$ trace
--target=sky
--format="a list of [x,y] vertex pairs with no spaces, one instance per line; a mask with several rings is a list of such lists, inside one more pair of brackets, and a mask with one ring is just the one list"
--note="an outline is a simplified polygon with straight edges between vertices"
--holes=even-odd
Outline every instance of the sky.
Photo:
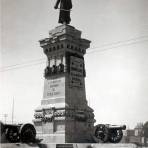
[[[148,0],[142,0],[73,0],[73,8],[71,12],[71,25],[77,29],[82,31],[82,37],[91,40],[91,45],[85,56],[86,76],[85,82],[86,86],[86,95],[90,106],[94,109],[96,124],[100,123],[119,124],[125,124],[132,129],[138,122],[144,122],[148,121],[148,38]],[[4,121],[4,114],[8,115],[5,121],[10,122],[12,119],[12,110],[13,98],[14,100],[14,122],[30,122],[32,121],[35,108],[39,106],[43,97],[43,92],[44,80],[43,73],[46,63],[46,58],[38,41],[48,37],[48,32],[58,26],[58,10],[54,10],[55,0],[0,0],[1,7],[0,20],[0,73],[0,120]]]

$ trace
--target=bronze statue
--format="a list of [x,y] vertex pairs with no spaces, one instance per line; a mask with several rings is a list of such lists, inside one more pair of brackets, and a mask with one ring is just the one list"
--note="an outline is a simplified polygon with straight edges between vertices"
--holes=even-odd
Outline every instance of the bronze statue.
[[59,21],[57,22],[64,24],[69,24],[71,20],[70,15],[70,11],[72,8],[72,1],[70,0],[57,0],[55,5],[54,8],[57,9],[58,9],[58,6],[60,2],[60,7],[59,10],[60,8]]

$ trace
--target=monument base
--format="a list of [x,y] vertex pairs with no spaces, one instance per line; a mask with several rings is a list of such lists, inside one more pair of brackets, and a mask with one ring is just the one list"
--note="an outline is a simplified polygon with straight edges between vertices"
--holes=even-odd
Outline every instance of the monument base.
[[43,140],[40,142],[45,143],[59,143],[64,144],[65,138],[65,134],[37,134],[37,139]]
[[85,143],[92,142],[91,133],[93,130],[95,121],[94,116],[93,109],[88,106],[86,98],[85,85],[85,75],[86,77],[85,69],[84,54],[86,53],[86,49],[90,47],[90,41],[81,37],[81,31],[76,29],[72,26],[66,25],[61,25],[48,32],[50,37],[40,40],[40,45],[43,49],[44,52],[47,57],[47,67],[45,68],[44,75],[45,79],[44,84],[44,88],[43,97],[41,101],[41,105],[35,109],[34,119],[33,121],[37,132],[37,136],[43,135],[43,139],[49,143]]
[[[37,139],[39,139],[43,142],[41,143],[56,143],[54,144],[59,143],[63,144],[68,143],[72,143],[74,142],[67,141],[65,138],[65,134],[37,134]],[[75,139],[76,143],[75,141],[76,144],[78,140],[79,143],[92,143],[95,141],[90,137],[86,139],[85,140],[83,136],[82,138],[80,138],[76,140],[76,137]],[[70,137],[72,138],[75,136]],[[73,141],[72,139],[71,141]]]

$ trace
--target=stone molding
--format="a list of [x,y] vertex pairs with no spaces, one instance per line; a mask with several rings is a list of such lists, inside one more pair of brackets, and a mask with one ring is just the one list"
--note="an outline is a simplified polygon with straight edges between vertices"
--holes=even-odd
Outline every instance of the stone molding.
[[86,39],[81,38],[81,31],[77,30],[73,27],[68,25],[63,25],[59,26],[49,32],[49,38],[46,38],[39,41],[40,43],[40,45],[43,49],[45,54],[49,54],[49,53],[58,51],[64,49],[70,50],[81,53],[81,54],[85,54],[86,53],[86,49],[90,47],[90,41]]
[[83,122],[89,121],[89,122],[94,120],[94,116],[93,112],[86,110],[82,110],[70,109],[70,108],[68,109],[64,108],[66,109],[61,109],[49,108],[51,109],[46,109],[45,111],[45,109],[38,111],[36,111],[34,115],[35,119],[40,119],[42,121],[47,122],[51,122],[55,119],[53,118],[59,119],[57,118],[65,117],[65,119],[68,118],[74,119],[78,121],[85,121]]

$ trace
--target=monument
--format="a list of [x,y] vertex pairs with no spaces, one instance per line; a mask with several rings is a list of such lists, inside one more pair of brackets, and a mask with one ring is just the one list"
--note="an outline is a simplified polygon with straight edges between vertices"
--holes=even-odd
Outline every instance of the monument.
[[85,84],[85,75],[86,77],[84,56],[86,52],[86,49],[90,47],[90,41],[81,37],[81,31],[77,30],[75,27],[68,25],[71,21],[70,16],[70,11],[72,7],[72,3],[71,0],[57,0],[54,8],[57,9],[60,3],[60,10],[59,21],[62,25],[58,26],[54,29],[49,32],[49,37],[39,41],[44,53],[47,58],[47,67],[45,68],[44,75],[45,79],[44,84],[44,88],[43,97],[41,101],[41,105],[35,109],[34,119],[34,123],[37,133],[37,138],[43,139],[44,143],[60,143],[58,144],[67,143],[91,143],[95,142],[97,143],[101,142],[105,143],[106,142],[117,143],[121,141],[123,134],[122,130],[126,129],[125,125],[122,126],[105,124],[99,124],[94,127],[94,123],[95,121],[94,116],[93,109],[89,107],[86,99]]
[[34,124],[36,128],[37,132],[37,136],[42,137],[46,142],[51,143],[86,143],[92,141],[91,133],[93,130],[95,120],[94,119],[93,109],[90,108],[87,103],[85,89],[85,75],[86,77],[84,57],[86,49],[90,47],[90,41],[86,39],[81,38],[81,32],[72,26],[66,24],[70,24],[70,10],[72,6],[71,0],[57,0],[55,7],[56,9],[61,2],[60,10],[59,23],[63,24],[48,32],[49,33],[49,37],[39,41],[42,48],[44,52],[47,57],[47,67],[45,68],[44,75],[45,78],[44,85],[43,99],[41,101],[41,105],[35,109],[34,120]]
[[47,58],[47,65],[44,71],[44,78],[45,76],[43,97],[41,101],[41,105],[35,109],[34,120],[33,119],[34,125],[28,123],[24,124],[4,124],[0,121],[0,140],[2,136],[2,142],[4,143],[8,142],[13,143],[17,142],[34,143],[40,143],[42,140],[42,143],[46,148],[48,143],[50,147],[65,148],[73,148],[73,143],[119,143],[123,136],[122,130],[126,129],[125,125],[119,126],[121,125],[99,124],[95,126],[94,125],[95,120],[94,117],[93,109],[89,107],[86,99],[85,86],[85,75],[86,77],[84,56],[86,52],[86,50],[90,45],[90,41],[81,37],[81,32],[72,26],[68,25],[71,21],[70,16],[70,11],[72,7],[71,0],[57,0],[55,7],[57,9],[60,3],[60,12],[59,21],[62,25],[58,26],[54,29],[49,32],[49,37],[39,41],[42,48]]

